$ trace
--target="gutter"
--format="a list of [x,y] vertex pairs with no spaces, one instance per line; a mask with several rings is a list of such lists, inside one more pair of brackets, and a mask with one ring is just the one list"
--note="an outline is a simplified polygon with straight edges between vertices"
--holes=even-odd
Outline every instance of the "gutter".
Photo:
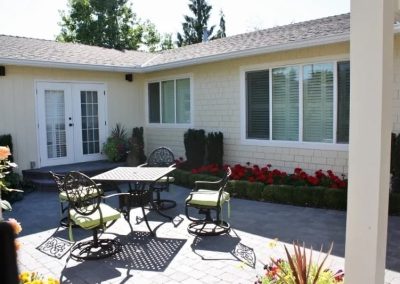
[[112,72],[129,73],[136,72],[141,67],[128,67],[105,65],[83,64],[75,63],[57,62],[38,60],[20,59],[0,58],[0,64],[7,65],[11,65],[33,67],[56,68],[64,69],[77,70],[104,71]]

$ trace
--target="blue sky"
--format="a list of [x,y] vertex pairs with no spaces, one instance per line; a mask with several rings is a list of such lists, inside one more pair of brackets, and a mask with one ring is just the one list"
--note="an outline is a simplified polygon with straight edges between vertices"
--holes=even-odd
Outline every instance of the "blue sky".
[[[232,0],[207,0],[213,7],[211,14],[210,25],[218,25],[220,9],[225,13],[227,36],[275,26],[350,12],[350,0],[248,0],[244,1]],[[60,30],[58,23],[60,19],[59,10],[67,9],[67,0],[0,0],[0,34],[12,35],[46,39],[54,39]],[[134,12],[143,20],[150,19],[161,33],[175,33],[181,31],[183,15],[190,14],[188,6],[189,0],[131,0]]]

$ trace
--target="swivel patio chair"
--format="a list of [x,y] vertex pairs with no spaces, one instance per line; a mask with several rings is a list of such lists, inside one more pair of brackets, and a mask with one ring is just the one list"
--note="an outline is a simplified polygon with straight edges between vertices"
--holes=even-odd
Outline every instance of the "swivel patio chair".
[[[229,193],[225,191],[232,170],[228,167],[225,175],[221,180],[213,182],[207,181],[195,181],[195,187],[185,201],[185,212],[187,217],[191,222],[188,226],[188,232],[198,236],[210,236],[223,234],[230,232],[230,224],[222,219],[222,207],[225,202],[229,202],[230,197]],[[193,208],[198,209],[198,214],[204,214],[204,219],[196,219],[189,215],[189,208]],[[215,218],[212,217],[212,211],[215,211]],[[202,187],[207,187],[208,189],[202,189]],[[209,189],[211,187],[217,190]],[[229,203],[228,204],[228,212],[229,210]]]
[[[66,192],[64,190],[64,183],[65,175],[55,173],[51,171],[49,172],[53,179],[56,185],[59,192],[60,210],[61,216],[60,225],[64,227],[68,227],[70,222],[69,216],[64,216],[63,218],[64,213],[69,209],[69,202],[67,198]],[[100,194],[103,195],[103,191],[104,190],[100,189]],[[93,191],[92,195],[97,193]]]
[[[156,196],[153,203],[155,207],[156,205],[158,210],[164,210],[172,208],[176,206],[176,202],[173,200],[161,199],[160,193],[163,191],[169,191],[169,185],[174,182],[174,177],[170,176],[165,176],[160,179],[156,182],[150,185],[151,190],[155,192]],[[146,163],[139,166],[140,167],[171,167],[175,166],[175,162],[174,155],[171,150],[165,147],[159,147],[151,152],[148,158]]]
[[72,222],[84,229],[93,231],[93,240],[77,242],[71,249],[71,257],[78,260],[87,260],[104,258],[114,254],[120,250],[121,246],[117,240],[113,239],[99,239],[98,235],[99,231],[103,231],[114,223],[121,215],[119,211],[102,202],[102,192],[98,185],[87,176],[79,172],[69,172],[64,179],[64,192],[69,202],[69,216]]

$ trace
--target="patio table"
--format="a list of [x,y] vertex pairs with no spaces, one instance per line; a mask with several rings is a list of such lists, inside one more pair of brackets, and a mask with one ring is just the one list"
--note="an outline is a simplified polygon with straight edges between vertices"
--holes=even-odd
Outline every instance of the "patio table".
[[119,196],[119,209],[124,215],[125,219],[129,222],[129,213],[132,208],[141,207],[146,225],[151,233],[154,234],[148,223],[148,221],[143,207],[150,205],[160,215],[173,221],[173,218],[159,211],[157,206],[153,205],[153,193],[149,184],[153,183],[174,170],[176,169],[172,167],[118,167],[108,171],[92,177],[93,180],[98,181],[107,181],[115,183],[128,183],[129,187],[129,191],[125,194],[121,193],[115,194]]

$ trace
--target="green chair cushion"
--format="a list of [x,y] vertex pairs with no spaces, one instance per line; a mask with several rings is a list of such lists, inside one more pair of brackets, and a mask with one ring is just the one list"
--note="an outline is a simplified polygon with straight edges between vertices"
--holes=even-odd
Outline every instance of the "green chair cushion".
[[[88,215],[84,215],[80,214],[73,209],[70,210],[70,217],[73,222],[81,227],[85,229],[89,229],[94,228],[99,226],[101,222],[100,217],[100,210],[103,218],[103,224],[110,221],[117,220],[121,216],[119,211],[115,209],[104,203],[99,203],[99,210],[97,210],[92,214]],[[93,205],[88,206],[89,212]]]
[[168,176],[165,176],[163,177],[158,180],[157,179],[157,183],[168,183],[166,182],[173,183],[175,181],[174,177],[170,176],[166,177]]
[[[93,188],[94,189],[89,189],[88,192],[88,194],[86,195],[88,199],[98,196],[98,192],[97,189]],[[69,201],[67,195],[68,194],[64,191],[61,191],[59,194],[59,198],[60,202],[67,202]],[[75,201],[79,198],[78,197],[76,194],[72,194],[72,197],[70,194],[71,201]],[[100,189],[99,188],[100,195],[103,194],[103,191]],[[87,189],[81,189],[86,191],[87,191]]]
[[[186,202],[192,205],[208,206],[213,207],[217,206],[219,193],[218,191],[203,189],[199,189],[198,191],[192,192],[186,200]],[[221,195],[220,205],[222,205],[224,202],[229,201],[230,197],[229,193],[225,192]]]

